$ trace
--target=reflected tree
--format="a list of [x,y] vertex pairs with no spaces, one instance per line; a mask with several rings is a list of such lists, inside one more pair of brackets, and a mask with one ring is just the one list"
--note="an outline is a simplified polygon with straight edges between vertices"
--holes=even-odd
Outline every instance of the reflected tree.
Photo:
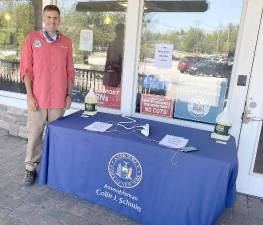
[[28,33],[34,31],[35,27],[34,13],[34,9],[31,3],[21,3],[16,5],[16,38],[17,50],[20,51],[21,51],[23,43],[25,38]]
[[114,29],[115,25],[125,20],[124,14],[120,13],[114,13],[110,14],[111,20],[112,18],[112,23],[108,24],[105,24],[104,21],[105,16],[109,14],[105,13],[98,13],[92,12],[86,13],[82,12],[78,12],[74,10],[63,11],[62,22],[60,28],[61,31],[71,38],[73,45],[75,57],[75,62],[78,62],[82,56],[79,49],[80,31],[83,29],[89,29],[93,31],[93,47],[94,51],[104,51],[106,47],[108,47],[109,43],[115,38]]

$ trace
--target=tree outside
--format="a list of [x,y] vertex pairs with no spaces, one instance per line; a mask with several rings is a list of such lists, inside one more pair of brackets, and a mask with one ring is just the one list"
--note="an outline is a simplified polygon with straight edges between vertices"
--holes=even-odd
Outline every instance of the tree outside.
[[153,58],[155,43],[168,43],[172,44],[176,46],[176,50],[180,52],[184,52],[190,54],[211,54],[224,55],[226,56],[230,53],[234,53],[235,51],[236,44],[239,26],[230,23],[226,26],[212,32],[208,32],[202,29],[197,26],[195,27],[193,26],[187,29],[178,31],[179,30],[171,30],[164,33],[157,32],[152,29],[154,22],[150,22],[146,19],[144,22],[144,27],[142,35],[141,50],[141,59],[144,55],[149,57],[149,53]]
[[1,52],[0,57],[8,60],[12,60],[17,61],[17,57],[21,51],[23,43],[25,38],[28,33],[35,30],[34,10],[31,1],[23,1],[5,0],[1,2],[0,17],[0,48]]
[[61,16],[61,22],[60,29],[63,33],[71,38],[73,44],[74,54],[74,63],[83,63],[82,59],[85,52],[79,50],[80,31],[84,29],[89,29],[93,31],[93,52],[105,52],[107,48],[111,42],[115,37],[114,29],[116,24],[120,23],[124,21],[125,17],[123,13],[111,13],[110,15],[112,23],[108,24],[104,22],[105,18],[109,13],[90,12],[86,13],[82,12],[78,12],[73,9],[65,10],[67,9],[62,9],[63,14]]
[[16,20],[16,47],[19,53],[21,51],[23,44],[25,38],[28,33],[34,31],[35,27],[34,13],[34,9],[31,3],[25,3],[23,4],[17,4],[16,8],[15,6]]

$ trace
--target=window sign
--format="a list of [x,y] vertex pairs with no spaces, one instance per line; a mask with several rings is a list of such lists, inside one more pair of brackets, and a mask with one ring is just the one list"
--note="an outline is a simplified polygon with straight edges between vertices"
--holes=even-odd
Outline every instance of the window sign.
[[92,51],[93,49],[93,31],[91,30],[85,29],[87,30],[81,30],[80,33],[80,39],[79,50],[86,51]]
[[[136,103],[136,112],[157,116],[170,116],[170,111],[172,111],[171,118],[214,124],[217,115],[222,111],[225,99],[228,99],[228,90],[230,81],[242,7],[243,0],[214,0],[209,2],[209,7],[207,7],[207,1],[200,1],[196,4],[187,5],[185,1],[167,1],[163,4],[162,1],[149,1],[145,0],[140,46],[140,56],[138,72]],[[167,102],[166,99],[171,99],[172,110],[168,110],[168,113],[160,113]]]
[[160,68],[170,68],[172,65],[172,57],[173,45],[171,44],[156,44],[155,49],[154,63],[155,67]]
[[108,86],[106,86],[102,89],[98,89],[96,92],[98,102],[98,106],[103,107],[118,109],[120,108],[121,98],[121,90],[122,89]]
[[173,100],[163,96],[142,94],[144,95],[141,96],[141,105],[140,110],[141,108],[141,113],[149,114],[152,115],[156,115],[164,117],[172,117],[173,107]]
[[174,107],[174,118],[180,118],[197,121],[209,123],[213,123],[218,115],[222,110],[224,106],[224,102],[226,93],[226,88],[227,80],[224,78],[218,78],[211,80],[205,80],[208,78],[204,77],[199,81],[194,81],[186,85],[178,85],[176,96],[176,101]]
[[116,109],[120,109],[121,98],[122,70],[123,55],[125,35],[125,28],[127,1],[111,0],[113,1],[89,1],[67,0],[58,0],[58,5],[61,10],[61,19],[60,30],[69,37],[71,38],[73,45],[73,51],[74,63],[76,71],[75,81],[73,91],[73,101],[83,103],[85,95],[91,86],[97,94],[98,98],[98,106]]

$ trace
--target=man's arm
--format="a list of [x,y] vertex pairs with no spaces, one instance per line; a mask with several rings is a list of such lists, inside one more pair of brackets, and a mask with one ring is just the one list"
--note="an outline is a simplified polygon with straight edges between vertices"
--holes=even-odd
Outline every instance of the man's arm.
[[36,99],[33,94],[32,89],[32,82],[30,76],[26,75],[24,77],[24,81],[26,89],[27,95],[27,101],[28,109],[32,111],[37,111],[38,107],[38,104]]
[[72,45],[71,40],[69,46],[67,53],[66,67],[67,69],[67,94],[65,100],[65,108],[68,109],[70,108],[72,100],[71,96],[72,92],[74,79],[75,73],[75,71],[73,61]]
[[68,82],[67,95],[65,101],[65,108],[68,109],[70,108],[72,100],[71,98],[73,83],[70,79]]

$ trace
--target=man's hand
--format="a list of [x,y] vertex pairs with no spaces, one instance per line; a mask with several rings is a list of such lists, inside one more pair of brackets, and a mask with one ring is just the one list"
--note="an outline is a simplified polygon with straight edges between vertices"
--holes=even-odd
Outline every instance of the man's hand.
[[27,101],[28,109],[31,111],[37,111],[38,109],[38,104],[36,98],[32,95],[27,95]]
[[39,107],[38,108],[38,103],[36,99],[33,94],[32,89],[32,84],[31,77],[29,75],[25,75],[24,78],[24,82],[26,87],[27,97],[27,102],[28,110],[33,111],[37,111]]
[[65,101],[65,108],[68,109],[71,107],[71,101],[72,101],[70,96],[68,96],[70,95],[66,96]]

